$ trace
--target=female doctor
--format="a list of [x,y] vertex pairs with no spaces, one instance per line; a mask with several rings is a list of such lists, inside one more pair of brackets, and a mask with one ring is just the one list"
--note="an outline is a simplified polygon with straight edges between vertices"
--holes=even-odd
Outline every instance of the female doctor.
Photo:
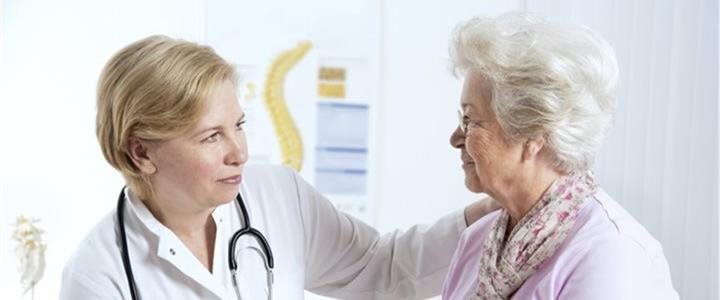
[[426,227],[416,226],[404,233],[397,231],[382,236],[371,227],[335,209],[332,204],[292,170],[277,166],[245,166],[248,156],[243,126],[245,119],[236,97],[236,77],[234,68],[208,47],[162,36],[151,36],[127,46],[110,59],[100,77],[97,94],[96,133],[105,159],[124,176],[127,186],[120,190],[116,210],[104,217],[82,242],[64,269],[60,299],[302,299],[306,289],[319,294],[346,299],[410,299],[438,295],[461,231],[494,208],[492,202],[477,202]]

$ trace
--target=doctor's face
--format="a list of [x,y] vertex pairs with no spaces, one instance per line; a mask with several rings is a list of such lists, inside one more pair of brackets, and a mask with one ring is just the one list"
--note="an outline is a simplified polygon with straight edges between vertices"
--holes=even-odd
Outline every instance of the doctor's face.
[[205,110],[199,121],[187,132],[177,137],[159,142],[148,150],[148,155],[158,171],[151,176],[152,186],[159,198],[169,199],[176,205],[181,205],[186,209],[203,209],[212,208],[233,200],[238,192],[243,166],[248,158],[245,134],[243,130],[244,114],[239,105],[234,84],[230,81],[224,81],[216,87],[208,100]]

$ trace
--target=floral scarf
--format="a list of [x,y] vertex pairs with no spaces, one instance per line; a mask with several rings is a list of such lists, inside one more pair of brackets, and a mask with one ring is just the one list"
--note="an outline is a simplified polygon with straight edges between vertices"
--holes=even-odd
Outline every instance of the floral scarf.
[[518,289],[529,276],[533,274],[546,259],[553,255],[570,231],[585,200],[595,193],[597,186],[591,172],[577,172],[560,178],[556,180],[527,214],[518,222],[508,236],[506,231],[510,218],[507,210],[502,210],[484,243],[481,255],[478,278],[478,284],[474,299],[507,299]]

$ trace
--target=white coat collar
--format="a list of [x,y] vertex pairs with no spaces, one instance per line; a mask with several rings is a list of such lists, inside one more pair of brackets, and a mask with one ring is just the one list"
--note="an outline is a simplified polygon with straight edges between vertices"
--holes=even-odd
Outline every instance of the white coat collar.
[[[142,225],[157,237],[157,250],[156,255],[174,266],[188,277],[196,281],[217,295],[218,297],[223,298],[225,289],[220,282],[222,282],[214,277],[219,276],[219,272],[223,272],[221,260],[227,254],[220,250],[225,248],[223,228],[218,221],[223,218],[222,213],[227,210],[227,205],[223,205],[216,207],[212,214],[217,226],[213,263],[213,271],[211,274],[205,267],[171,230],[157,220],[145,205],[132,191],[129,187],[125,187],[125,192],[130,214],[135,215]],[[150,239],[148,242],[152,243],[154,239]]]

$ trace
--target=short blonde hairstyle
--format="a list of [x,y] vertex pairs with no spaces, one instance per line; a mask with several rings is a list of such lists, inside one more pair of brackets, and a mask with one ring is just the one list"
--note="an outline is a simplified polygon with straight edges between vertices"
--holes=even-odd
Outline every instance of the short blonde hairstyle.
[[130,157],[128,143],[130,137],[148,140],[160,140],[170,138],[188,130],[198,121],[205,108],[206,101],[215,87],[225,80],[237,81],[234,67],[219,56],[209,47],[164,36],[155,35],[142,39],[123,48],[112,57],[105,66],[100,76],[97,88],[96,134],[105,159],[116,169],[121,172],[127,183],[140,198],[145,200],[152,195],[152,187],[148,178],[136,166]]
[[520,141],[544,136],[554,156],[554,165],[563,171],[588,170],[592,165],[597,151],[611,123],[615,107],[615,92],[618,74],[617,63],[613,49],[604,39],[587,28],[578,26],[566,26],[550,23],[537,16],[526,13],[508,13],[495,18],[473,18],[457,26],[450,41],[450,50],[454,71],[463,75],[469,72],[476,72],[489,81],[492,92],[491,106],[504,132],[511,140]]

